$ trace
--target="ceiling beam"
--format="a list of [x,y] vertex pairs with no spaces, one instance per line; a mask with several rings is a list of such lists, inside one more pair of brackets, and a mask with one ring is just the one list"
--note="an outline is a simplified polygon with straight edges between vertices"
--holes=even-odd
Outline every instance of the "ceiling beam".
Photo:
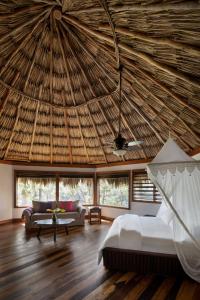
[[21,106],[23,100],[20,96],[20,99],[17,106],[16,111],[16,116],[13,128],[12,129],[11,133],[6,149],[4,156],[4,159],[8,159],[7,158],[9,152],[10,146],[12,142],[13,137],[15,133],[16,127],[19,119]]
[[[69,81],[70,91],[71,95],[74,105],[76,105],[76,101],[75,100],[73,91],[72,86],[71,78],[70,77],[67,63],[66,58],[64,51],[64,50],[60,36],[59,30],[57,24],[55,23],[56,30],[58,38],[59,43],[59,47],[60,47],[63,59],[64,67],[67,77]],[[79,131],[80,131],[82,141],[84,146],[85,152],[88,161],[89,163],[89,157],[87,149],[85,142],[85,140],[82,131],[79,115],[76,108],[76,110],[75,111],[77,120],[78,120]]]
[[[156,68],[180,79],[198,88],[200,87],[200,83],[198,81],[194,80],[193,80],[188,76],[181,72],[173,68],[154,60],[151,56],[145,53],[135,50],[131,47],[123,43],[119,42],[118,44],[119,48],[136,57],[143,60],[152,66]],[[107,43],[113,46],[113,41],[112,37],[109,36],[101,33],[101,32],[90,29],[88,26],[82,23],[77,19],[74,18],[70,16],[64,16],[63,18],[71,24],[77,28],[82,29],[86,33],[91,35],[106,43]]]
[[[185,143],[185,141],[183,141],[181,137],[175,132],[175,128],[174,130],[170,125],[169,127],[169,123],[168,123],[164,120],[162,115],[161,112],[160,110],[160,112],[156,111],[153,107],[149,105],[141,95],[132,87],[133,88],[131,88],[134,94],[139,98],[141,102],[147,106],[149,110],[150,109],[153,112],[160,121],[160,122],[164,124],[164,128],[165,126],[167,131],[168,130],[172,132],[173,132],[177,139],[178,139],[187,146],[187,150],[188,148],[188,144]],[[161,107],[164,108],[164,106]],[[191,148],[190,145],[189,148]]]
[[33,68],[35,63],[37,52],[38,48],[39,49],[41,45],[41,43],[45,34],[45,30],[47,25],[46,22],[41,32],[41,35],[39,40],[34,51],[33,55],[31,59],[31,63],[30,67],[28,71],[28,74],[26,76],[26,80],[25,82],[23,91],[25,92],[27,87],[28,82]]
[[[82,64],[78,56],[79,55],[76,55],[72,47],[70,45],[69,40],[66,36],[67,43],[68,41],[68,46],[72,54],[76,60],[77,65],[78,63],[79,69],[80,69],[82,74],[89,86],[91,92],[94,97],[96,97],[96,95],[91,85],[90,81],[87,76],[87,75],[83,69]],[[107,164],[107,161],[108,163],[104,148],[103,147],[98,133],[97,128],[90,110],[90,108],[87,104],[87,107],[89,115],[91,121],[96,134],[97,140],[98,138],[99,145],[102,151],[105,160]],[[87,101],[81,87],[81,83],[79,78],[78,76],[79,82],[81,93],[85,102],[86,104],[87,102]],[[62,29],[62,33],[64,37],[64,33]]]
[[[137,139],[134,133],[132,128],[130,126],[128,121],[124,115],[122,110],[121,113],[122,120],[126,129],[127,127],[128,129],[129,130],[131,135],[136,142]],[[110,99],[113,104],[117,110],[119,109],[117,104],[114,98],[114,97],[111,96]],[[147,156],[142,146],[140,144],[139,147],[141,150],[145,158],[147,158]],[[104,89],[107,90],[107,88],[104,83],[103,83],[101,79],[100,80],[101,84]]]
[[[110,80],[109,74],[108,73],[106,69],[105,71],[105,68],[99,63],[94,55],[87,49],[83,43],[75,33],[62,21],[61,22],[63,26],[70,34],[75,39],[77,43],[80,47],[80,48],[84,50],[84,51],[94,62],[106,77]],[[85,32],[84,33],[85,35]]]
[[[22,49],[26,44],[29,39],[32,35],[33,33],[42,22],[49,16],[50,12],[49,8],[48,10],[43,11],[38,15],[27,22],[27,24],[33,23],[39,19],[40,20],[36,23],[32,29],[26,36],[18,46],[19,47],[16,47],[14,51],[6,62],[5,64],[2,68],[0,72],[0,75],[1,77],[3,73],[10,64],[13,59],[14,58],[15,58],[20,49]],[[22,28],[24,27],[26,23],[24,24],[23,24]],[[1,39],[0,38],[0,43],[2,43]],[[42,16],[45,12],[45,14],[42,18]],[[6,35],[2,36],[5,38]],[[16,28],[15,30],[17,30]],[[9,34],[8,35],[9,37]]]
[[29,159],[31,162],[32,154],[32,150],[35,136],[36,126],[37,126],[38,114],[40,104],[38,101],[36,108],[34,123],[32,135],[31,139],[31,143],[29,153]]
[[[10,95],[10,91],[11,90],[7,89],[5,94],[1,102],[0,107],[0,118],[1,116],[3,111],[6,105]],[[18,79],[19,77],[19,72],[17,72],[13,79],[11,83],[11,85],[14,85]]]
[[132,67],[136,70],[140,72],[146,78],[147,78],[153,83],[157,86],[158,86],[169,95],[180,104],[187,108],[199,116],[200,116],[200,111],[199,109],[192,106],[185,102],[181,97],[176,95],[173,91],[168,88],[163,84],[161,83],[152,76],[149,74],[144,70],[135,65],[132,61],[127,58],[123,58],[123,61],[128,65]]
[[[50,62],[49,77],[50,98],[50,102],[52,105],[53,99],[53,24],[52,13],[50,16],[50,33],[49,31],[50,37],[50,45],[49,58]],[[50,162],[52,165],[53,161],[53,109],[51,105],[50,110]]]
[[[151,123],[151,122],[140,109],[136,104],[133,104],[128,98],[127,102],[128,101],[133,109],[138,112],[138,113],[148,125],[154,133],[158,138],[163,145],[164,143],[164,141],[160,134],[157,130]],[[99,67],[103,70],[104,74],[106,74],[110,81],[116,85],[116,83],[114,79],[110,76],[102,66],[95,58],[93,54],[83,45],[82,41],[81,41],[76,37],[72,31],[68,29],[68,30],[72,36],[73,35],[76,40],[81,48],[90,56]],[[64,27],[68,28],[63,22],[62,23]],[[122,96],[123,94],[126,99],[127,99],[126,95],[122,92]]]
[[73,161],[72,150],[70,138],[69,125],[69,121],[67,113],[67,110],[64,110],[64,119],[66,131],[67,137],[67,143],[69,152],[70,164],[73,164]]
[[[200,9],[200,4],[195,1],[191,1],[188,3],[179,3],[175,4],[171,3],[169,4],[165,3],[161,4],[160,3],[151,5],[140,5],[135,4],[119,5],[112,6],[112,5],[109,6],[109,10],[114,13],[123,12],[150,12],[154,13],[155,12],[159,12],[163,11],[165,14],[165,11],[171,10],[178,11],[187,11],[193,9],[193,10]],[[92,8],[90,7],[86,9],[73,10],[66,12],[72,15],[78,16],[82,13],[90,14],[94,13],[94,17],[96,13],[100,13],[105,12],[103,8],[99,7]]]
[[[133,75],[129,70],[125,69],[125,72],[126,70],[128,76],[131,77],[134,82],[135,82],[145,90],[146,90],[147,94],[151,95],[151,96],[163,106],[170,111],[170,112],[174,117],[176,119],[179,120],[186,129],[188,131],[199,141],[200,141],[200,138],[197,133],[192,130],[186,123],[185,121],[181,119],[181,117],[174,112],[163,100],[155,95],[143,84],[134,76]],[[134,91],[136,92],[135,88]],[[133,87],[132,88],[133,90]],[[172,124],[171,125],[172,127]]]
[[[194,55],[199,57],[200,53],[200,50],[196,47],[183,43],[167,38],[152,37],[146,34],[132,31],[130,31],[126,28],[118,26],[116,26],[115,29],[116,32],[126,36],[131,37],[131,39],[139,39],[139,40],[155,44],[160,45],[172,47],[186,52],[190,54],[190,55]],[[111,30],[110,26],[108,25],[103,25],[98,27],[98,30],[106,30],[110,32]]]

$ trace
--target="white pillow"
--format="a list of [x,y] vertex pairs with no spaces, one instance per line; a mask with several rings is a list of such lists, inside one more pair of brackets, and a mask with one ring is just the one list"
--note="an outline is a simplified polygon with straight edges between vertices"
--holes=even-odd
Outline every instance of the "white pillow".
[[160,218],[165,224],[169,225],[170,221],[172,220],[173,216],[174,215],[172,210],[170,209],[172,208],[168,208],[164,202],[165,201],[163,201],[157,213],[156,217]]

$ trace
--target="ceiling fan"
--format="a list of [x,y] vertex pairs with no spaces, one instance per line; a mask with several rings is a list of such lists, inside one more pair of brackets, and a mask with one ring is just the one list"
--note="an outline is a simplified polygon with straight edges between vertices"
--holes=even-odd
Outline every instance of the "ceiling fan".
[[122,81],[122,73],[123,67],[121,64],[119,67],[119,110],[118,129],[118,133],[116,137],[113,142],[107,142],[106,145],[110,146],[113,150],[113,154],[118,155],[116,156],[121,156],[125,155],[127,151],[134,151],[138,150],[138,146],[139,146],[144,142],[141,140],[133,140],[129,141],[124,138],[121,133],[121,127],[122,109],[121,85]]

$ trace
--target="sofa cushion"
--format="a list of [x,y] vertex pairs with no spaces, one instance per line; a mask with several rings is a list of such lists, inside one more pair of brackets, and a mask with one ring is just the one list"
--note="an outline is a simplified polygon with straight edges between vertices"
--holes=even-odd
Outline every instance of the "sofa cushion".
[[59,201],[59,208],[64,209],[68,212],[76,212],[79,204],[79,200],[71,201],[71,200],[69,201]]
[[47,209],[54,209],[56,206],[56,202],[54,201],[43,202],[41,201],[32,201],[33,210],[36,214],[36,212],[39,213],[46,213]]

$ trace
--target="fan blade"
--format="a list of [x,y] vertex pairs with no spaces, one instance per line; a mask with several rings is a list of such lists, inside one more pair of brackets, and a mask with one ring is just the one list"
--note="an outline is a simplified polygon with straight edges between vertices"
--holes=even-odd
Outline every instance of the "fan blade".
[[137,141],[132,141],[128,142],[128,146],[138,146],[142,144],[144,142],[140,140],[135,140]]
[[137,145],[133,146],[129,146],[125,149],[128,151],[136,151],[140,150]]

